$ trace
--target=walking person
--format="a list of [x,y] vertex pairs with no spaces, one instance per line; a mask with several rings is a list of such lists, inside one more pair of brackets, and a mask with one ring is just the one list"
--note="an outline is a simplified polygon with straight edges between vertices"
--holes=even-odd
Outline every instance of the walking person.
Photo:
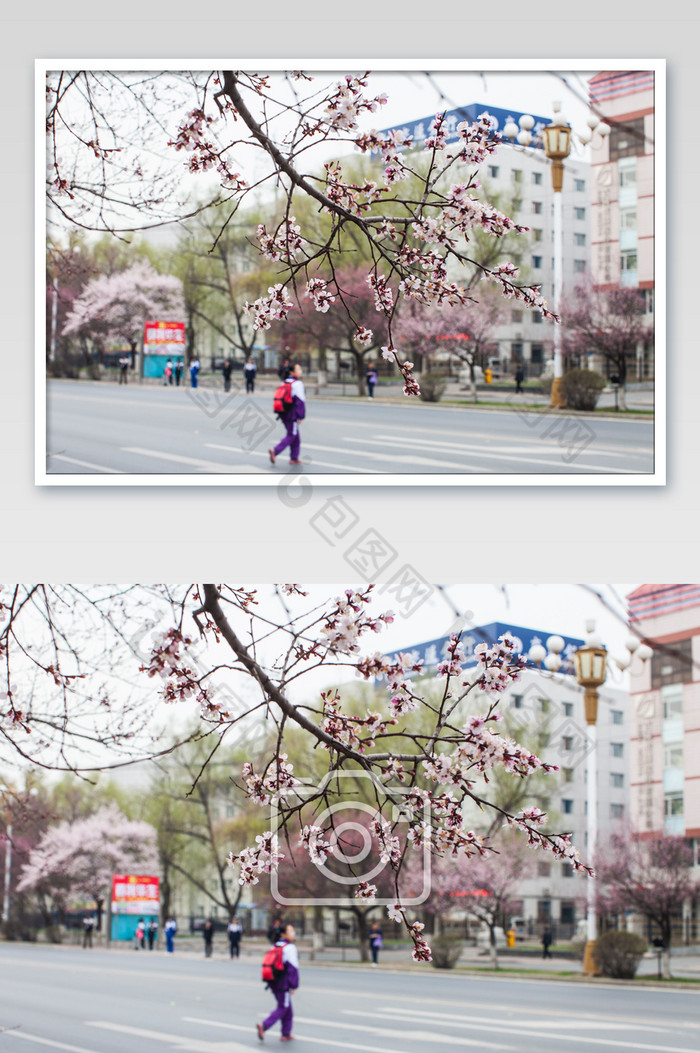
[[541,938],[543,949],[543,959],[552,958],[552,955],[550,949],[553,939],[551,930],[548,926],[544,931]]
[[[286,430],[286,436],[273,448],[268,451],[271,463],[275,464],[276,457],[289,446],[290,452],[290,465],[297,465],[301,463],[300,456],[300,446],[299,421],[305,419],[306,411],[305,391],[302,379],[302,368],[300,364],[296,364],[291,373],[276,392],[273,407]],[[278,394],[284,390],[284,394]]]
[[134,938],[134,949],[145,949],[145,923],[143,918],[138,920]]
[[371,926],[368,937],[369,941],[372,958],[372,967],[376,967],[378,963],[378,957],[379,951],[382,947],[383,943],[383,939],[382,932],[379,927],[377,922],[373,922]]
[[93,915],[83,917],[83,942],[82,944],[83,948],[89,947],[92,948],[92,936],[95,926],[95,919]]
[[373,398],[375,387],[378,381],[378,376],[374,364],[370,362],[365,372],[365,376],[368,393],[368,398]]
[[197,388],[198,384],[198,377],[200,369],[200,364],[199,360],[196,356],[191,360],[189,368],[192,388]]
[[158,924],[155,918],[150,919],[147,929],[147,937],[149,950],[153,950],[154,945],[157,935]]
[[267,930],[267,938],[271,945],[275,945],[280,938],[283,930],[283,924],[280,917],[276,916]]
[[[280,938],[266,955],[263,964],[263,978],[276,999],[277,1005],[264,1021],[256,1025],[258,1037],[262,1041],[266,1032],[280,1020],[282,1029],[281,1041],[293,1041],[292,1029],[293,1013],[291,995],[299,987],[299,959],[298,950],[294,943],[295,933],[293,925],[288,924],[283,927]],[[275,960],[268,965],[267,960],[274,957]]]
[[174,367],[174,371],[176,386],[180,386],[180,382],[182,377],[183,371],[183,364],[182,359],[178,359]]
[[291,363],[289,357],[285,355],[281,365],[278,371],[278,375],[281,381],[284,381],[292,370]]
[[208,919],[207,920],[204,925],[203,932],[205,955],[206,959],[212,957],[213,945],[213,938],[214,932],[212,920]]
[[230,958],[240,958],[240,944],[242,936],[242,926],[237,917],[231,917],[227,930],[230,948]]
[[257,367],[250,356],[246,360],[244,367],[244,374],[246,385],[246,393],[254,393],[255,380],[257,371]]
[[177,930],[177,926],[176,921],[170,915],[166,920],[164,927],[164,930],[166,942],[166,952],[172,954],[174,951],[174,937]]
[[126,384],[128,379],[128,372],[129,360],[128,356],[125,355],[119,358],[119,384]]
[[164,385],[172,384],[173,368],[172,360],[168,358],[165,365],[164,374],[164,379],[163,381]]
[[522,393],[522,385],[524,378],[524,369],[522,365],[523,364],[519,364],[516,370],[515,376],[516,386],[516,393]]
[[222,369],[222,373],[224,382],[224,391],[229,393],[231,384],[232,364],[230,360],[227,358],[224,362]]

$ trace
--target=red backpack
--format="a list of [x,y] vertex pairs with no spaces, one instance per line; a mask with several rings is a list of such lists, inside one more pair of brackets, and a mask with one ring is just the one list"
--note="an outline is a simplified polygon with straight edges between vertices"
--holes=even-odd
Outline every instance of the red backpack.
[[285,966],[283,960],[284,945],[276,946],[271,946],[264,956],[262,966],[262,978],[263,982],[270,983],[279,980],[283,975]]
[[293,402],[292,391],[292,381],[285,381],[278,386],[274,393],[273,402],[273,410],[277,415],[282,415],[291,407]]

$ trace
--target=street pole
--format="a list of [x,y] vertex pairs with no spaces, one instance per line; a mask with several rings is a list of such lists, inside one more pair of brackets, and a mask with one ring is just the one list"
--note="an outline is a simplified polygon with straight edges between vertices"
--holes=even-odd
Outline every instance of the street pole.
[[[562,300],[563,278],[563,215],[561,186],[554,185],[553,202],[553,264],[554,308],[555,314],[560,315]],[[561,323],[555,323],[553,339],[554,349],[554,377],[551,394],[551,407],[562,407],[564,403],[560,390],[563,373],[562,340]],[[556,161],[553,162],[552,174],[554,179]],[[559,166],[563,169],[563,165],[559,161]]]
[[6,826],[5,859],[5,873],[4,886],[3,909],[3,920],[6,925],[9,920],[12,853],[12,825],[9,821]]
[[[587,784],[587,855],[589,859],[593,859],[596,846],[597,834],[597,728],[595,722],[587,724],[588,751]],[[588,878],[587,883],[587,922],[586,926],[587,938],[583,969],[584,974],[597,975],[599,971],[593,953],[597,935],[596,889],[595,879]]]

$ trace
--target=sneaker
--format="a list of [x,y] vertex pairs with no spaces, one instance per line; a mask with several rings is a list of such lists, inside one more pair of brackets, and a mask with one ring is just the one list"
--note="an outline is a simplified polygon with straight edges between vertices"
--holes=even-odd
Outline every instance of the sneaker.
[[294,1040],[294,1036],[290,1035],[288,1036],[280,1036],[280,1041],[281,1041],[285,1042]]
[[301,459],[296,459],[294,460],[290,460],[289,464],[294,465],[298,465],[302,463]]
[[273,448],[270,448],[268,452],[270,461],[274,466],[276,458],[275,453],[275,452]]
[[258,1037],[262,1042],[264,1039],[264,1031],[263,1027],[261,1023],[256,1023],[256,1028]]

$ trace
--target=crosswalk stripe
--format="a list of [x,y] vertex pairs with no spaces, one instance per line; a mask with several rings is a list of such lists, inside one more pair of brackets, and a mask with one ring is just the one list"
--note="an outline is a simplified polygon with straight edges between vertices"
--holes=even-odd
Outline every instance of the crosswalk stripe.
[[[239,453],[244,452],[251,456],[258,456],[269,460],[269,455],[267,451],[263,452],[254,450],[248,451],[243,451],[239,448],[218,444],[206,443],[204,447]],[[349,473],[353,473],[356,470],[350,465],[333,462],[315,460],[306,462],[308,466],[332,468]],[[340,452],[336,447],[321,447],[303,443],[302,454],[302,464],[299,471],[303,472],[304,468],[304,464],[303,451],[307,449],[329,449],[335,452]],[[386,474],[378,469],[368,468],[362,468],[362,474]],[[280,463],[283,467],[286,466],[282,455],[280,455]],[[271,465],[271,470],[275,467]]]
[[22,1030],[7,1029],[4,1033],[6,1038],[17,1038],[29,1041],[39,1045],[43,1045],[62,1050],[68,1053],[99,1053],[95,1050],[89,1050],[84,1047],[80,1047],[35,1035]]
[[[522,1039],[524,1035],[520,1022],[512,1025],[501,1022],[489,1024],[483,1024],[462,1018],[455,1020],[448,1020],[448,1014],[428,1013],[418,1010],[385,1008],[382,1012],[375,1013],[356,1010],[344,1010],[346,1014],[383,1019],[390,1017],[404,1021],[408,1018],[417,1023],[436,1025],[443,1020],[450,1023],[459,1022],[473,1030],[495,1032],[499,1034],[516,1035]],[[598,1038],[576,1034],[576,1042],[582,1044],[598,1045],[608,1047],[619,1047],[630,1050],[644,1050],[650,1053],[697,1053],[697,1047],[692,1048],[654,1045],[632,1042],[628,1039],[621,1041],[605,1038]],[[528,1027],[526,1033],[529,1038],[537,1037],[560,1041],[566,1043],[571,1041],[571,1034],[557,1034],[550,1031],[539,1031]],[[634,1030],[634,1023],[627,1029]]]
[[225,474],[235,474],[249,471],[248,466],[234,465],[226,465],[216,462],[180,455],[172,454],[161,451],[138,447],[122,447],[121,451],[133,454],[185,465],[189,467],[197,467],[210,472]]
[[[299,1023],[338,1029],[366,1032],[374,1036],[428,1044],[428,1048],[435,1045],[453,1045],[507,1051],[516,1048],[512,1046],[441,1035],[428,1031],[420,1032],[373,1026],[354,1025],[334,1020],[328,1020],[294,1015],[294,1021]],[[317,1038],[296,1034],[297,1039],[321,1044],[377,1053],[386,1053],[388,1046],[376,1047],[361,1045],[323,1038]],[[196,1018],[184,1017],[185,1021],[227,1029],[251,1031],[251,1029],[237,1025]],[[400,1053],[392,1042],[392,1053]]]
[[[480,451],[484,449],[484,441],[478,443],[456,442],[447,439],[433,438],[419,439],[411,438],[412,445],[439,448],[451,448],[461,452]],[[631,448],[627,445],[622,444],[613,447],[596,445],[593,451],[598,456],[618,457],[622,454],[628,454],[639,458],[647,456],[646,452]],[[543,439],[539,443],[532,442],[529,446],[519,441],[517,445],[518,451],[525,454],[534,453],[541,453],[545,450],[550,449],[554,452],[559,452],[562,447],[558,440]],[[397,441],[397,436],[378,434],[373,438],[378,441]],[[515,440],[512,435],[497,439],[502,445]],[[360,438],[352,438],[347,441],[359,442],[368,441]],[[484,435],[483,440],[493,443],[493,437]]]
[[[503,1021],[503,1027],[550,1028],[563,1028],[601,1030],[617,1030],[629,1032],[632,1027],[637,1030],[668,1034],[668,1026],[631,1023],[630,1021],[613,1021],[608,1018],[578,1017],[568,1019],[527,1019],[519,1018],[517,1022]],[[480,1017],[476,1015],[464,1015],[425,1009],[419,1010],[409,1008],[400,1011],[415,1018],[435,1018],[469,1026],[481,1023],[493,1024],[494,1016]],[[380,1012],[399,1012],[397,1007],[381,1007]],[[353,1010],[342,1010],[352,1015]]]
[[51,461],[59,460],[82,467],[89,468],[101,473],[116,474],[125,474],[123,470],[111,468],[99,465],[62,454],[49,454],[47,458],[50,467]]

